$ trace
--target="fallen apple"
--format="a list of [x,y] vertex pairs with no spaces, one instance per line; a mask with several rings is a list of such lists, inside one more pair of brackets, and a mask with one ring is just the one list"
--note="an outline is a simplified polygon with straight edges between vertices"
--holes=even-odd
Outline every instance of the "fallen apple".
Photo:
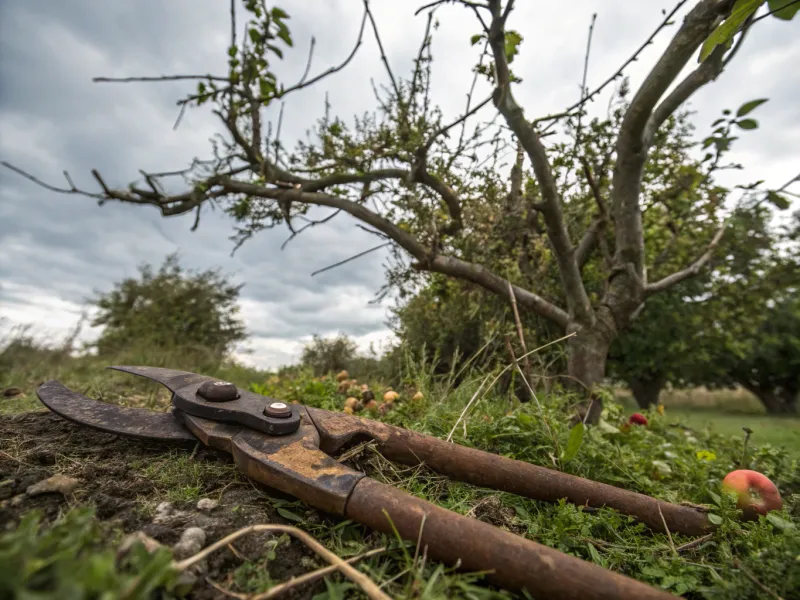
[[737,507],[743,511],[745,518],[754,519],[758,515],[766,515],[769,511],[782,509],[782,501],[779,491],[772,481],[764,475],[758,472],[750,470],[736,470],[727,474],[722,482],[722,489],[726,492],[737,494]]
[[648,426],[648,420],[643,414],[639,413],[633,413],[629,419],[629,424]]

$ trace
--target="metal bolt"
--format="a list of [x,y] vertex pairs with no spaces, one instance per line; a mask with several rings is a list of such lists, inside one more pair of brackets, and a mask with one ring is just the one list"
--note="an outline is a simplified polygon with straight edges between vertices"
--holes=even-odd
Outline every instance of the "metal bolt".
[[290,407],[286,404],[282,402],[273,402],[265,407],[264,412],[266,416],[277,418],[287,418],[291,416],[292,412]]
[[239,397],[238,391],[235,385],[229,382],[223,381],[216,381],[212,380],[205,382],[199,386],[197,393],[208,401],[215,402],[225,402],[234,400]]

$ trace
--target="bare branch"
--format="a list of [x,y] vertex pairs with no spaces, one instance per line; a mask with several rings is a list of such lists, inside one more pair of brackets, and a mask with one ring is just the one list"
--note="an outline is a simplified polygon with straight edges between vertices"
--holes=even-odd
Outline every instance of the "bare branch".
[[697,275],[712,257],[713,253],[723,236],[726,228],[726,223],[723,223],[714,236],[708,246],[705,252],[693,263],[687,268],[672,274],[660,280],[645,286],[645,294],[650,295],[664,291],[681,282]]
[[380,52],[382,62],[383,62],[390,79],[397,98],[400,99],[400,91],[388,61],[379,34],[377,25],[373,15],[369,7],[369,0],[363,0],[366,15],[369,17],[377,44]]
[[511,91],[510,73],[505,52],[505,21],[513,5],[513,0],[509,0],[501,15],[501,0],[488,0],[492,16],[489,35],[489,40],[495,64],[496,86],[493,96],[494,104],[524,148],[531,162],[543,199],[537,207],[543,214],[547,228],[547,232],[557,261],[570,312],[581,322],[590,323],[593,319],[593,313],[575,257],[575,252],[564,220],[560,197],[554,175],[543,144],[532,125],[525,119],[522,108],[516,102]]
[[209,80],[230,83],[229,77],[217,76],[213,76],[209,74],[203,75],[166,75],[158,76],[113,78],[107,77],[96,77],[92,78],[92,82],[107,82],[118,83],[141,82],[159,82],[185,80]]
[[348,263],[352,261],[365,255],[387,246],[391,245],[391,242],[386,242],[379,245],[373,247],[365,251],[359,253],[341,261],[339,261],[322,269],[312,272],[311,275],[312,276],[328,271]]
[[533,122],[534,124],[546,121],[554,121],[545,131],[554,125],[557,120],[570,115],[586,103],[590,101],[610,84],[619,78],[627,67],[634,62],[636,62],[642,53],[648,46],[652,44],[656,36],[671,23],[672,17],[685,5],[688,0],[680,0],[672,10],[665,17],[647,39],[615,72],[596,88],[590,92],[578,102],[577,102],[561,112],[536,119]]

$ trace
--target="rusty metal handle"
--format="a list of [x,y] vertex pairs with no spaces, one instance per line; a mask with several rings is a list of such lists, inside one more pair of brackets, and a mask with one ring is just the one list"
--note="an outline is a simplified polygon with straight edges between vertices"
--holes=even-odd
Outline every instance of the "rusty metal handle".
[[414,542],[420,540],[420,553],[427,547],[427,557],[451,565],[460,562],[460,569],[467,571],[492,571],[487,577],[494,584],[513,591],[527,590],[536,597],[557,600],[674,600],[675,596],[635,580],[493,526],[442,508],[390,486],[365,477],[357,483],[346,505],[346,517],[375,530],[394,536],[393,526],[403,539]]
[[409,465],[424,464],[436,472],[460,481],[542,501],[555,502],[564,499],[574,504],[595,507],[608,507],[636,518],[655,531],[665,532],[664,522],[670,531],[691,535],[701,535],[714,529],[705,512],[696,508],[664,502],[646,495],[539,466],[467,447],[372,420],[315,409],[308,409],[322,435],[321,444],[325,451],[332,452],[350,443],[363,439],[375,439],[380,451],[387,459]]

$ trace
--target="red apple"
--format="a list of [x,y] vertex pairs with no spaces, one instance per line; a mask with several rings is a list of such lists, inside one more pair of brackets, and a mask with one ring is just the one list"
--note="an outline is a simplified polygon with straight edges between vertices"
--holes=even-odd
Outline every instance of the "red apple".
[[782,500],[778,489],[769,478],[758,472],[750,470],[735,470],[726,475],[722,483],[722,489],[727,492],[736,493],[738,498],[737,505],[739,509],[743,510],[745,518],[756,519],[758,514],[765,515],[772,510],[780,510],[782,506]]
[[633,413],[629,419],[629,423],[637,425],[642,425],[647,426],[648,422],[647,418],[641,413]]

